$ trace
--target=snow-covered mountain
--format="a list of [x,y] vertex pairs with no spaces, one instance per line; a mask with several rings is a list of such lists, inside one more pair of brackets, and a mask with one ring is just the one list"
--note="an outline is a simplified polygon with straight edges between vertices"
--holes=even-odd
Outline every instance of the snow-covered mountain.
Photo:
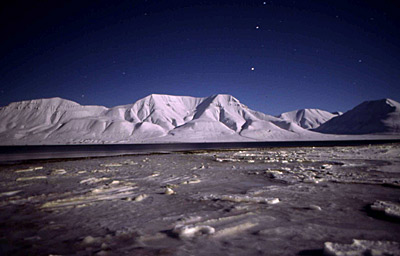
[[333,134],[369,134],[373,133],[400,134],[400,103],[390,99],[381,99],[383,100],[369,101],[364,102],[347,112],[328,121],[314,130],[318,132]]
[[75,102],[59,98],[41,99],[11,103],[7,106],[0,108],[0,144],[6,145],[15,144],[55,144],[78,143],[128,143],[161,142],[245,141],[260,140],[301,140],[330,138],[329,136],[307,129],[315,127],[335,116],[326,111],[311,109],[289,112],[276,117],[252,110],[230,95],[217,95],[201,98],[196,97],[163,95],[153,94],[139,100],[135,103],[111,108],[100,106],[83,106]]
[[301,127],[307,129],[313,129],[318,127],[322,124],[331,119],[339,115],[339,113],[335,114],[331,113],[330,112],[318,109],[299,109],[301,110],[297,110],[283,113],[277,117],[288,121],[291,122],[295,123]]

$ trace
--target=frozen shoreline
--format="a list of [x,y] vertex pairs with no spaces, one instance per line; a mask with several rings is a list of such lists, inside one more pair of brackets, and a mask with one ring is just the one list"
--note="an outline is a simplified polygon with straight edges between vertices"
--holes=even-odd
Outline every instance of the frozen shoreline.
[[400,226],[397,218],[399,209],[400,163],[399,159],[400,147],[398,143],[385,145],[334,147],[304,147],[197,151],[68,160],[37,161],[0,166],[0,205],[2,212],[0,218],[1,248],[5,254],[78,255],[257,255],[261,253],[273,255],[334,255],[349,249],[359,250],[359,255],[370,249],[397,254]]
[[143,153],[171,152],[178,151],[205,150],[232,149],[249,148],[263,148],[286,147],[320,147],[345,146],[378,145],[382,144],[399,143],[400,139],[395,137],[391,138],[379,138],[371,139],[370,137],[367,139],[349,140],[313,141],[279,141],[257,142],[214,142],[198,143],[161,143],[139,144],[98,144],[58,145],[50,145],[0,146],[0,162],[40,159],[70,158],[97,157],[125,155]]

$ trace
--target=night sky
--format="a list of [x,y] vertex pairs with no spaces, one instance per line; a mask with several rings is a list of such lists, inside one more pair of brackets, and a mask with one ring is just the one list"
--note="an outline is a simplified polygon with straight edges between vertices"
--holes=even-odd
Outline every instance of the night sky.
[[60,97],[72,100],[82,104],[113,106],[132,103],[141,98],[153,93],[204,97],[220,93],[233,95],[252,109],[275,115],[287,111],[303,108],[318,108],[330,111],[346,111],[365,100],[389,98],[400,102],[400,6],[397,0],[356,1],[344,0],[315,0],[291,1],[281,0],[253,1],[185,0],[91,1],[75,0],[23,1],[14,0],[1,4],[0,106],[6,105],[10,102],[37,98]]

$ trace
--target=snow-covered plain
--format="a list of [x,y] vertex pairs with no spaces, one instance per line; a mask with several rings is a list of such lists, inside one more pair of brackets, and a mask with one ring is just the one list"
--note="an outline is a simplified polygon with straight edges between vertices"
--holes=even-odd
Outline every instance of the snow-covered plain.
[[400,143],[383,145],[348,147],[304,147],[201,151],[175,153],[151,154],[71,160],[34,161],[16,164],[4,164],[0,166],[0,251],[2,255],[280,255],[400,255],[400,189]]
[[362,138],[354,135],[351,139],[364,139],[367,133],[370,138],[399,138],[400,130],[400,104],[392,100],[387,99],[378,101],[366,102],[352,110],[340,115],[317,109],[305,109],[284,113],[276,117],[252,110],[231,95],[218,95],[202,98],[152,94],[132,104],[108,108],[101,106],[83,106],[75,102],[59,98],[42,99],[11,103],[7,106],[0,108],[0,145],[61,144],[130,143],[187,142],[268,141],[307,140],[332,140],[349,138],[338,134],[364,134]]

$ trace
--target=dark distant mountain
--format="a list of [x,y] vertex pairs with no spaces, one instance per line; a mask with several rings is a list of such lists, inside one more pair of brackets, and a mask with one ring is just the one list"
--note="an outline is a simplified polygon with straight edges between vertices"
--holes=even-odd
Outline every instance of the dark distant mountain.
[[320,126],[313,130],[322,133],[337,134],[396,134],[400,133],[400,104],[394,100],[388,99],[381,99],[383,100],[367,101],[362,103],[351,110],[339,116],[333,118]]

